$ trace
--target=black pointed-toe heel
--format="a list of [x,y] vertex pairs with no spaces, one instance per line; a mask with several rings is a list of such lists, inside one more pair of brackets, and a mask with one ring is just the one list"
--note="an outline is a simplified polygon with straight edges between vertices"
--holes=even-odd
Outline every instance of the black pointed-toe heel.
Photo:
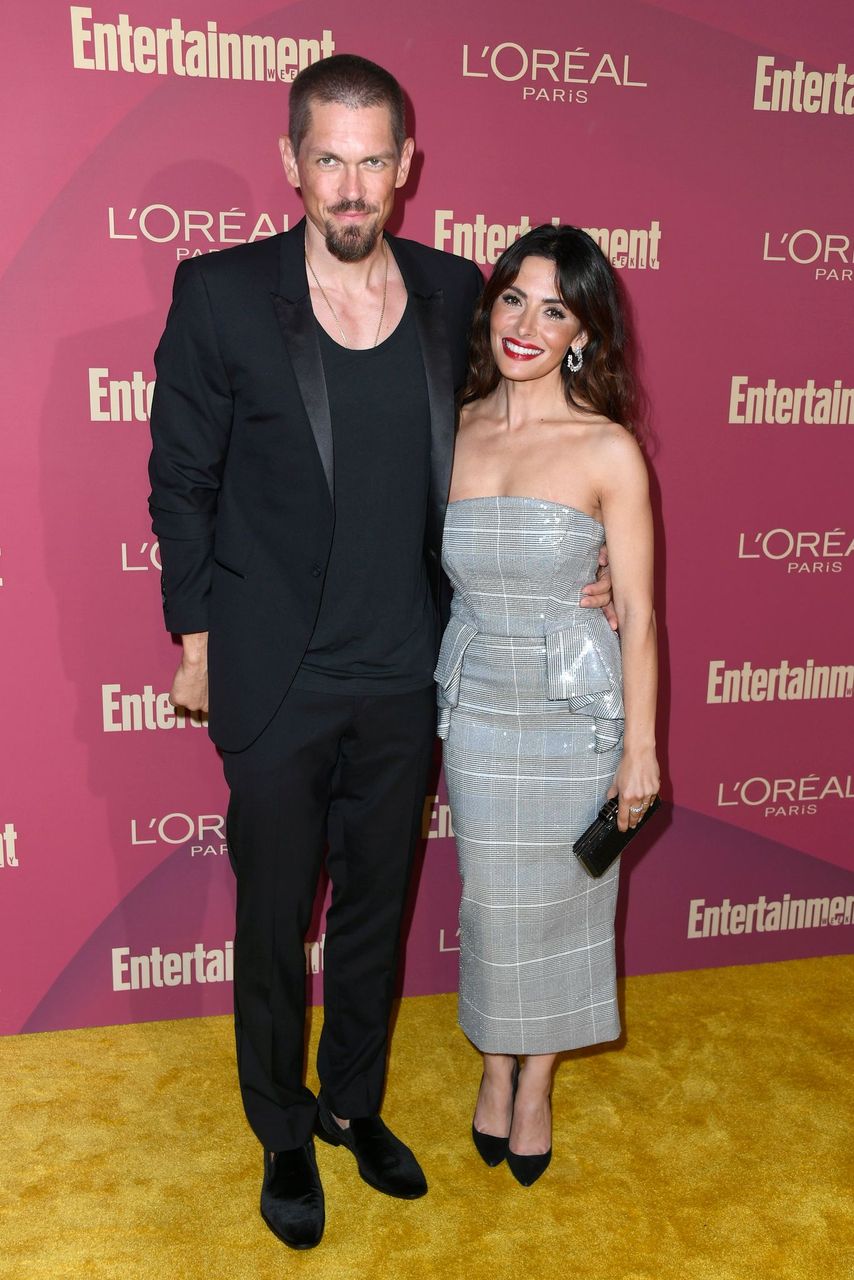
[[[510,1148],[508,1138],[506,1154],[507,1164],[512,1174],[519,1184],[526,1187],[531,1186],[546,1170],[552,1159],[552,1145],[546,1153],[527,1155],[514,1153]],[[549,1097],[550,1113],[551,1111],[551,1098]]]
[[472,1122],[471,1130],[473,1143],[479,1155],[486,1165],[492,1168],[496,1167],[505,1159],[508,1150],[509,1136],[499,1137],[478,1131]]
[[552,1158],[552,1147],[545,1154],[531,1155],[523,1155],[514,1153],[509,1147],[509,1138],[506,1153],[506,1161],[512,1174],[519,1184],[526,1187],[530,1186],[544,1173]]
[[[508,1153],[509,1135],[500,1137],[478,1131],[472,1121],[471,1131],[473,1143],[482,1160],[491,1168],[497,1167],[504,1160]],[[512,1082],[512,1095],[514,1099],[518,1082],[519,1070],[518,1060],[516,1060],[513,1071]]]

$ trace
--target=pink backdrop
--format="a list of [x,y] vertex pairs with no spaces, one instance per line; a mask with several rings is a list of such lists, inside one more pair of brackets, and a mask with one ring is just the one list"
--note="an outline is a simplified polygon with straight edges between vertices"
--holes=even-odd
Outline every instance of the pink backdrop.
[[[849,501],[852,454],[850,323],[854,262],[850,153],[854,118],[854,68],[847,3],[821,0],[805,8],[792,0],[545,3],[521,11],[507,0],[374,4],[134,0],[75,6],[53,1],[18,9],[3,42],[8,212],[1,246],[6,426],[0,445],[0,607],[3,627],[0,858],[2,1030],[10,1032],[221,1012],[229,1009],[233,890],[221,829],[226,797],[218,760],[203,728],[158,717],[156,696],[168,690],[177,650],[161,627],[156,553],[146,514],[147,390],[177,259],[286,228],[301,212],[279,169],[275,143],[286,122],[286,81],[299,61],[334,50],[362,52],[393,69],[412,98],[419,160],[392,229],[490,262],[518,226],[554,218],[593,228],[623,276],[638,320],[657,443],[652,456],[663,537],[659,548],[666,794],[676,799],[656,841],[628,859],[621,900],[623,968],[629,973],[768,960],[849,950],[854,884],[851,832],[852,548]],[[405,955],[405,993],[448,991],[455,987],[457,879],[443,784],[426,805],[427,842]],[[213,75],[220,34],[274,37],[266,43],[236,40],[241,56],[270,58],[268,78]],[[322,912],[308,950],[309,968],[322,969]]]

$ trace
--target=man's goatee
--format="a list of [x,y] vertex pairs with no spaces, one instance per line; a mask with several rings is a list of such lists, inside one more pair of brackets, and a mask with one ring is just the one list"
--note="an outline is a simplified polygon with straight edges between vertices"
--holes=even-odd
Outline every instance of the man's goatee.
[[375,247],[381,230],[375,225],[370,228],[355,227],[339,229],[327,222],[326,231],[326,247],[335,257],[344,262],[358,262],[369,256]]

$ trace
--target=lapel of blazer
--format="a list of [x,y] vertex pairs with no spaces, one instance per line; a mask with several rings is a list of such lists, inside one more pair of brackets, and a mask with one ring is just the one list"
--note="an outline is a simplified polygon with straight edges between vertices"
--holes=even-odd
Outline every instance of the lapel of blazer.
[[[434,287],[407,243],[389,235],[385,236],[400,269],[411,300],[424,364],[431,420],[430,497],[428,512],[428,543],[440,548],[452,463],[455,420],[453,374],[443,310],[443,291]],[[279,291],[271,296],[320,457],[330,495],[334,499],[334,460],[332,426],[319,342],[305,268],[303,219],[280,239]]]
[[305,222],[303,218],[292,230],[281,237],[278,291],[272,293],[273,303],[321,461],[330,496],[334,500],[334,466],[332,424],[317,329],[311,303],[305,267],[304,246]]
[[438,553],[440,549],[450,481],[454,445],[455,419],[453,372],[444,317],[443,291],[432,284],[408,242],[386,234],[386,239],[400,269],[412,303],[425,371],[431,420],[430,487],[428,514],[427,541]]

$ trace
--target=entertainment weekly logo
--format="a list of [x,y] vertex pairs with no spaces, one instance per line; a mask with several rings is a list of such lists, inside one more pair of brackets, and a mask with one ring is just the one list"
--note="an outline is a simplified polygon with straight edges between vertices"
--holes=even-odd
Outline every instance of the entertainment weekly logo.
[[120,684],[101,684],[103,732],[137,732],[194,728],[199,729],[207,724],[207,715],[171,705],[168,692],[155,693],[152,685],[146,683],[141,692],[123,692]]
[[224,814],[197,815],[176,811],[158,817],[130,819],[130,846],[162,849],[183,846],[191,857],[204,859],[209,857],[216,858],[227,855],[227,847]]
[[737,556],[738,560],[769,561],[785,567],[787,575],[841,574],[854,552],[854,538],[840,527],[823,531],[788,530],[782,526],[767,531],[739,532]]
[[111,948],[111,974],[113,991],[135,991],[156,988],[202,985],[233,981],[233,940],[228,940],[220,947],[207,948],[202,942],[196,942],[192,951],[165,951],[157,944],[147,953],[133,953],[129,946]]
[[768,668],[755,666],[747,659],[740,666],[728,667],[724,660],[714,660],[709,662],[706,695],[707,704],[729,704],[743,702],[793,702],[807,700],[849,699],[854,695],[854,664],[819,665],[810,657],[801,665],[793,664],[783,657],[777,666]]
[[767,933],[812,928],[837,927],[851,924],[854,917],[854,895],[832,897],[794,898],[786,892],[780,900],[767,899],[763,894],[753,902],[736,903],[725,897],[719,905],[707,906],[705,899],[692,899],[689,904],[687,938],[692,939],[735,936],[754,933]]
[[324,972],[326,934],[324,930],[316,940],[306,940],[304,945],[306,960],[306,976],[315,975]]
[[[477,212],[469,221],[457,220],[455,210],[435,210],[434,225],[434,247],[471,259],[481,265],[494,264],[502,252],[535,225],[527,214],[523,214],[516,223],[491,222],[485,213]],[[615,228],[587,227],[581,228],[598,244],[615,269],[659,270],[659,251],[662,233],[660,221],[652,220],[647,228]],[[553,225],[560,226],[563,220],[556,216],[549,219]]]
[[134,241],[143,240],[156,245],[174,245],[178,261],[238,244],[252,243],[290,229],[288,214],[274,215],[267,212],[251,214],[235,206],[224,210],[177,209],[166,203],[151,202],[142,209],[132,205],[125,211],[112,205],[107,208],[108,239],[112,241]]
[[825,283],[851,283],[854,278],[854,253],[851,236],[845,233],[819,231],[812,228],[801,228],[796,230],[764,231],[762,258],[763,262],[784,264],[791,268],[810,268],[814,281]]
[[17,844],[18,834],[13,822],[6,822],[0,829],[0,870],[8,868],[17,868],[19,864],[17,850]]
[[133,370],[129,376],[121,378],[112,377],[109,367],[89,367],[87,371],[89,408],[90,420],[93,424],[101,422],[133,422],[144,423],[149,420],[155,380],[147,378],[143,370]]
[[748,375],[736,375],[731,377],[728,419],[729,425],[854,425],[854,388],[844,386],[841,378],[834,379],[832,386],[818,385],[812,378],[799,386],[779,385],[773,377],[762,383],[752,384]]
[[854,777],[850,775],[824,775],[814,774],[791,778],[769,778],[758,776],[732,782],[719,782],[717,788],[716,807],[720,809],[736,808],[760,813],[766,819],[773,819],[816,815],[821,805],[827,802],[854,800]]
[[70,6],[72,61],[74,69],[213,79],[289,82],[308,65],[334,53],[335,44],[331,30],[323,29],[312,37],[277,36],[220,31],[216,21],[208,20],[202,29],[185,29],[180,18],[173,17],[168,27],[151,27],[133,24],[128,14],[120,13],[116,21],[94,21],[92,7]]
[[854,116],[854,74],[848,72],[845,62],[838,63],[835,71],[806,70],[803,60],[797,60],[792,69],[777,67],[775,56],[758,56],[756,60],[753,109],[757,111]]
[[423,839],[452,838],[454,834],[452,828],[450,806],[446,803],[441,803],[437,795],[427,795],[425,800],[422,812],[422,819],[421,834]]
[[624,52],[590,51],[579,45],[570,50],[529,47],[512,41],[504,41],[494,45],[476,42],[462,45],[462,79],[493,80],[518,86],[522,102],[545,102],[569,105],[584,105],[603,88],[622,89],[646,89],[648,81],[635,78],[630,55]]

